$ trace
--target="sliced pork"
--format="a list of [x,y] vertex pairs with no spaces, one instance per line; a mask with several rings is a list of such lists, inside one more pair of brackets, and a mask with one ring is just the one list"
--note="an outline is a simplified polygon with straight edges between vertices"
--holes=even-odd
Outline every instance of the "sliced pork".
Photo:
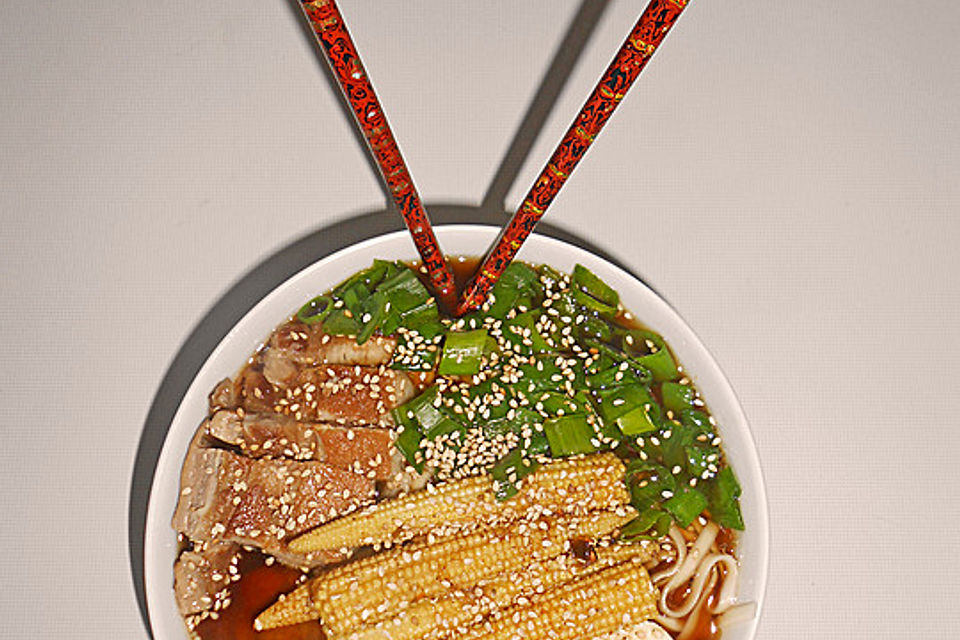
[[254,459],[220,449],[191,446],[181,474],[182,491],[173,520],[174,528],[196,542],[227,541],[256,547],[292,566],[318,566],[338,559],[338,554],[296,554],[287,550],[286,541],[326,521],[354,510],[373,501],[376,493],[374,479],[321,462],[274,459]]
[[313,460],[325,462],[341,469],[347,469],[375,480],[389,480],[403,469],[402,457],[393,445],[392,432],[383,428],[347,427],[328,424],[299,422],[288,416],[276,414],[253,414],[235,410],[219,410],[205,424],[205,430],[208,435],[222,442],[239,448],[240,452],[253,458],[266,457],[284,457],[299,460]]
[[357,365],[325,365],[300,369],[286,381],[279,383],[271,382],[263,372],[253,367],[246,367],[234,381],[220,383],[211,396],[211,409],[241,408],[250,413],[273,413],[292,417],[298,421],[309,422],[334,422],[341,425],[390,427],[394,424],[389,412],[413,397],[418,392],[408,373],[383,367],[369,367]]
[[324,333],[319,325],[307,325],[295,320],[280,326],[271,336],[266,351],[274,351],[301,366],[315,366],[323,364],[356,364],[368,366],[386,365],[390,360],[397,345],[396,338],[374,335],[360,346],[353,337],[332,335]]
[[197,544],[193,549],[183,552],[177,560],[174,569],[174,589],[178,607],[184,616],[219,608],[229,596],[229,585],[239,577],[237,573],[237,563],[241,547],[237,543],[222,541],[213,541]]

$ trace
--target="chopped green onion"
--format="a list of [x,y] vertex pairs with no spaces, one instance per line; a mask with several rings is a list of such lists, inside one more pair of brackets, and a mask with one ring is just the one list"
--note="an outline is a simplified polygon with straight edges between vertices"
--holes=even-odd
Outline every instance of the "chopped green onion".
[[680,411],[680,422],[685,426],[691,429],[697,433],[711,433],[715,430],[707,414],[699,410],[687,408]]
[[464,426],[436,406],[440,388],[432,386],[399,409],[417,422],[420,430],[428,439],[434,439],[441,435],[463,430]]
[[612,337],[612,330],[609,324],[601,318],[591,317],[585,320],[580,326],[580,334],[582,337],[594,339],[604,342],[610,341]]
[[[651,395],[646,386],[640,383],[633,383],[625,385],[596,391],[597,405],[598,412],[603,419],[605,423],[611,423],[639,408],[645,408],[648,414],[648,421],[656,427],[660,419],[660,408]],[[632,421],[637,420],[637,416],[633,416]]]
[[663,508],[671,514],[681,528],[685,528],[698,516],[706,509],[708,503],[706,498],[696,489],[689,488],[682,490],[669,499],[663,504]]
[[660,335],[650,331],[642,330],[630,330],[623,336],[622,349],[637,362],[649,369],[656,381],[674,380],[679,377],[679,370],[669,350]]
[[547,286],[551,287],[555,287],[563,281],[563,274],[548,265],[541,265],[537,268],[541,282]]
[[710,474],[709,467],[718,456],[718,448],[706,446],[699,446],[690,444],[683,447],[684,455],[684,464],[691,477],[698,478],[702,478],[704,473]]
[[557,389],[563,376],[561,367],[556,364],[556,356],[547,356],[542,354],[535,357],[534,363],[522,364],[519,369],[521,377],[518,388],[528,393],[539,391]]
[[430,297],[429,292],[413,271],[408,268],[404,268],[395,275],[381,284],[378,288],[388,299],[398,312],[405,312],[426,302]]
[[741,488],[731,468],[725,466],[710,484],[708,498],[710,514],[720,525],[739,530],[744,530],[744,525],[738,499],[741,494]]
[[677,488],[677,482],[675,476],[665,467],[651,461],[635,460],[628,464],[627,471],[631,495],[631,503],[639,512],[652,505],[659,504],[673,495]]
[[543,297],[543,291],[537,272],[527,265],[520,262],[512,262],[503,272],[490,293],[489,307],[484,311],[483,315],[496,318],[504,319],[510,311],[517,308],[522,303],[529,309]]
[[652,416],[654,404],[647,404],[638,406],[616,419],[615,423],[623,435],[636,435],[656,430],[660,428]]
[[438,370],[439,375],[467,376],[477,374],[480,370],[488,336],[484,328],[467,332],[451,332],[446,335],[442,357]]
[[668,532],[672,522],[670,515],[652,507],[643,511],[634,519],[621,528],[620,537],[623,541],[630,542],[646,539],[653,540],[661,538]]
[[518,315],[514,318],[504,322],[502,333],[504,339],[512,345],[514,351],[525,354],[536,353],[543,353],[553,351],[544,338],[538,331],[535,326],[541,314],[539,311],[529,311]]
[[361,311],[363,304],[370,295],[370,293],[366,287],[362,282],[356,282],[344,291],[340,298],[343,302],[344,306],[349,309],[354,313],[358,313]]
[[616,313],[619,303],[619,296],[617,292],[584,266],[577,264],[573,270],[572,279],[574,296],[577,301],[589,309],[605,315],[612,315]]
[[689,409],[693,407],[693,402],[696,395],[694,390],[691,386],[673,382],[664,382],[660,387],[662,401],[664,408],[671,411],[678,413],[685,409]]
[[399,434],[396,439],[394,444],[410,465],[419,473],[423,471],[424,463],[422,459],[418,460],[416,454],[419,450],[423,436],[419,431],[412,427],[405,427]]
[[400,316],[400,324],[410,331],[415,331],[426,337],[434,337],[426,335],[435,324],[439,324],[439,311],[435,302],[425,302],[399,314]]
[[422,459],[418,460],[416,455],[419,450],[423,436],[419,429],[419,425],[413,418],[406,405],[394,409],[391,413],[398,427],[398,434],[394,444],[408,462],[419,472],[423,472],[424,464]]
[[364,302],[361,312],[361,321],[364,323],[360,332],[357,337],[357,344],[364,344],[380,326],[383,320],[385,313],[387,302],[386,296],[379,292],[376,292]]
[[578,407],[576,403],[570,397],[563,393],[547,391],[533,397],[532,400],[536,400],[537,405],[543,413],[552,416],[560,416],[565,414],[582,413],[586,407],[582,406]]
[[511,262],[503,272],[498,282],[506,288],[530,295],[542,294],[542,288],[539,279],[539,274],[530,266],[522,262]]
[[590,441],[596,439],[596,434],[593,428],[589,423],[586,414],[573,414],[547,419],[544,423],[543,428],[550,446],[552,456],[556,458],[571,455],[596,452],[598,447]]
[[310,325],[316,324],[322,322],[329,314],[333,309],[333,301],[329,296],[321,295],[310,300],[299,309],[297,313],[297,318],[305,324]]
[[335,309],[328,315],[323,324],[324,331],[332,335],[357,335],[361,327],[355,318],[354,314],[345,309]]
[[520,448],[514,448],[500,459],[491,469],[490,473],[494,481],[494,491],[497,501],[503,501],[515,495],[518,490],[515,484],[534,471],[540,465],[534,460],[530,459],[524,460],[524,455]]

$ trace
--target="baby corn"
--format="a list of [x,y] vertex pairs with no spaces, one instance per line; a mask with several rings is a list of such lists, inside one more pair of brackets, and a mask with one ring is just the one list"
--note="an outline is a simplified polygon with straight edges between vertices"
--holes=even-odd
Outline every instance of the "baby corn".
[[595,539],[608,534],[631,520],[636,512],[630,507],[622,505],[619,509],[584,515],[516,522],[437,540],[428,539],[402,547],[398,547],[332,570],[315,578],[266,610],[256,620],[256,629],[266,629],[320,618],[329,636],[343,635],[391,616],[414,600],[433,597],[458,590],[471,590],[483,580],[555,557],[569,550],[570,540],[576,538]]
[[508,571],[480,583],[473,589],[452,591],[439,597],[418,600],[392,618],[361,629],[336,640],[441,640],[462,633],[465,628],[480,621],[489,614],[519,603],[528,598],[622,562],[646,562],[652,557],[655,543],[615,544],[597,548],[594,560],[588,563],[566,555],[557,556],[512,572]]
[[370,544],[387,546],[427,533],[446,535],[481,525],[492,525],[524,517],[532,518],[559,513],[581,514],[600,509],[609,509],[628,503],[629,495],[623,479],[625,467],[615,455],[607,453],[554,462],[542,467],[522,481],[517,495],[503,502],[495,500],[490,479],[487,475],[430,486],[425,490],[374,505],[368,509],[350,514],[322,525],[290,542],[290,549],[300,553],[347,548]]
[[458,637],[465,640],[573,640],[592,637],[614,631],[622,626],[630,626],[655,616],[657,612],[656,603],[658,595],[644,567],[638,562],[624,562],[530,598],[527,602],[499,612],[486,621],[476,624]]

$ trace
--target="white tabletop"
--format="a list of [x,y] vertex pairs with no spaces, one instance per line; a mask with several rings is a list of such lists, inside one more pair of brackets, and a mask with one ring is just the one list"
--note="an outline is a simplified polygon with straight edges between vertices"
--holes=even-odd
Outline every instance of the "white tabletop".
[[[770,580],[759,638],[956,638],[960,523],[954,466],[960,449],[959,243],[960,239],[959,4],[952,2],[724,2],[695,0],[552,206],[547,221],[583,241],[599,246],[654,287],[688,320],[724,367],[751,421],[767,479],[773,531]],[[392,214],[354,218],[384,209],[384,194],[297,13],[296,2],[240,0],[221,4],[177,0],[152,3],[0,2],[0,393],[6,442],[0,451],[1,544],[9,555],[0,578],[3,637],[147,638],[136,595],[138,524],[163,430],[192,375],[229,326],[267,290],[312,259],[399,224]],[[567,31],[581,4],[573,1],[477,2],[341,0],[341,6],[422,195],[438,221],[499,220],[495,210],[515,207],[642,9],[643,1],[586,2],[579,30]],[[505,157],[516,138],[535,93],[559,51],[569,55],[591,16],[599,19],[514,180]]]

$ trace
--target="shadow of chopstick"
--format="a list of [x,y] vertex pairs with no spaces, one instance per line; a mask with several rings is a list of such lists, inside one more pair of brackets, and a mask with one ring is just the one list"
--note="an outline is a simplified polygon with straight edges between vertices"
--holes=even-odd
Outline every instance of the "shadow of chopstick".
[[554,54],[552,61],[535,91],[531,102],[483,198],[481,205],[481,210],[501,212],[505,209],[505,200],[554,106],[601,17],[609,4],[609,0],[583,0]]

